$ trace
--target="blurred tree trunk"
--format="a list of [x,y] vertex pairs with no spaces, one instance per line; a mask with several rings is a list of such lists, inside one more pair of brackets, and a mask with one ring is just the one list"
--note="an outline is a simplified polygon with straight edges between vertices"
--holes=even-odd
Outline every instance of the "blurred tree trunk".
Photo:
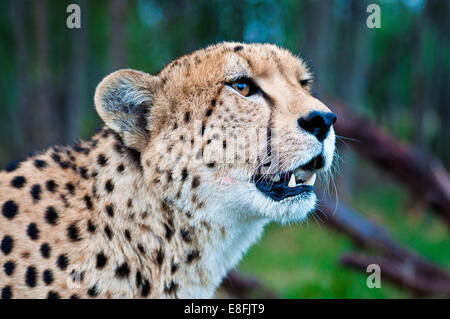
[[27,41],[25,31],[26,18],[25,13],[25,1],[10,0],[11,10],[11,17],[13,30],[14,44],[15,44],[14,48],[16,60],[17,75],[15,80],[16,84],[16,98],[17,103],[10,116],[12,128],[9,133],[10,137],[9,150],[11,159],[12,158],[20,157],[22,148],[27,147],[25,139],[26,133],[22,130],[27,126],[24,122],[26,109],[29,108],[30,84],[29,75],[29,59]]
[[47,146],[51,144],[62,142],[61,126],[60,115],[62,112],[62,108],[53,106],[53,99],[50,74],[49,57],[49,44],[47,22],[48,24],[48,2],[45,0],[33,1],[34,26],[34,30],[36,50],[36,79],[35,92],[36,101],[32,105],[28,105],[28,109],[26,113],[28,116],[27,121],[33,125],[26,126],[31,129],[27,137],[33,147],[39,149]]
[[71,48],[69,58],[69,81],[70,85],[67,88],[67,108],[65,116],[66,130],[66,141],[73,142],[80,136],[81,118],[82,110],[87,99],[86,98],[88,90],[86,83],[86,60],[87,50],[86,1],[84,0],[79,0],[78,3],[80,6],[82,14],[81,28],[69,30]]
[[425,61],[423,44],[424,34],[425,31],[423,26],[428,20],[428,13],[430,9],[429,1],[425,6],[420,20],[416,21],[415,25],[412,31],[412,37],[411,41],[413,49],[412,56],[413,61],[412,65],[413,87],[411,106],[413,111],[412,116],[414,132],[414,143],[423,148],[424,148],[425,140],[424,124],[426,109],[433,107],[427,103],[428,90],[431,85],[426,82],[425,73],[425,68],[427,64],[427,61]]
[[128,9],[128,5],[127,1],[123,0],[111,0],[109,3],[109,13],[111,18],[110,23],[110,33],[109,31],[110,41],[109,54],[111,70],[115,70],[126,67],[126,54],[125,35],[124,31],[126,18]]
[[[432,73],[433,77],[430,81],[429,85],[431,88],[430,98],[434,98],[439,125],[439,133],[435,136],[434,147],[447,169],[450,169],[450,149],[448,146],[450,139],[450,131],[447,124],[450,123],[450,110],[448,104],[450,100],[450,62],[447,51],[443,50],[436,50],[436,59]],[[447,43],[450,38],[450,1],[442,0],[434,0],[427,3],[430,20],[428,20],[433,29],[431,30],[437,35],[437,43]]]
[[[311,62],[316,77],[315,90],[320,91],[327,86],[325,82],[330,77],[326,75],[329,71],[328,67],[331,63],[330,58],[329,49],[333,41],[332,37],[334,33],[330,31],[333,21],[333,17],[332,12],[334,4],[333,0],[329,1],[306,1],[303,10],[303,15],[307,22],[299,21],[299,27],[298,27],[300,34],[304,33],[306,45],[301,49]],[[305,24],[309,26],[308,28],[304,28]]]

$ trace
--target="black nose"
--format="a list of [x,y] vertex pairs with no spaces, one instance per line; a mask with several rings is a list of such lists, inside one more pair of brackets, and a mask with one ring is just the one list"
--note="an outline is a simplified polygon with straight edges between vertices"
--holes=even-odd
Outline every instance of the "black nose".
[[328,133],[331,126],[335,123],[337,118],[334,113],[328,112],[327,113],[314,111],[310,113],[307,117],[303,117],[298,119],[298,123],[300,127],[314,135],[321,143],[325,139]]

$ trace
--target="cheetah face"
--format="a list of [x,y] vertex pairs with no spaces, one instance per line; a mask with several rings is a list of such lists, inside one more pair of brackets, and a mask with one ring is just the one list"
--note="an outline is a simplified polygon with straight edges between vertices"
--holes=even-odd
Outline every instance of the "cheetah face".
[[331,165],[335,148],[335,137],[333,127],[336,117],[325,105],[311,95],[312,76],[303,61],[284,50],[270,44],[252,44],[224,43],[198,51],[174,61],[156,76],[132,70],[124,70],[116,72],[104,79],[97,89],[95,101],[97,110],[108,126],[120,134],[128,146],[141,152],[146,180],[162,179],[167,174],[167,184],[152,188],[188,209],[202,209],[191,199],[195,196],[196,201],[238,212],[245,216],[255,216],[283,222],[301,220],[315,207],[314,184],[317,174],[327,171]]

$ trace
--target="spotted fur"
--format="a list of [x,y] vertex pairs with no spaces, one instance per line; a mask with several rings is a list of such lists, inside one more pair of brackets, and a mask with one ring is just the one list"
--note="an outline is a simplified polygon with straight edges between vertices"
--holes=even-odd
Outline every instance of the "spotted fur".
[[[232,162],[213,156],[227,150],[240,148],[237,136],[252,128],[277,128],[282,134],[271,138],[281,141],[279,150],[272,150],[270,156],[279,158],[281,168],[291,168],[308,161],[320,152],[324,152],[327,169],[330,165],[334,147],[334,132],[330,133],[323,145],[297,127],[297,119],[313,110],[328,111],[326,107],[311,95],[304,79],[310,79],[309,71],[302,61],[287,51],[267,44],[221,43],[180,58],[169,64],[156,76],[133,70],[120,70],[106,77],[98,86],[95,97],[96,108],[106,126],[88,141],[65,147],[53,147],[24,161],[11,164],[0,175],[0,289],[2,298],[210,298],[228,270],[235,266],[249,246],[258,239],[267,223],[273,220],[282,222],[302,220],[315,205],[315,195],[275,202],[261,194],[249,180],[255,168],[255,162],[239,160],[240,152]],[[226,83],[243,74],[254,79],[265,93],[251,100],[242,97]],[[257,160],[266,155],[267,145],[263,144],[257,156]],[[228,129],[231,135],[220,134]]]

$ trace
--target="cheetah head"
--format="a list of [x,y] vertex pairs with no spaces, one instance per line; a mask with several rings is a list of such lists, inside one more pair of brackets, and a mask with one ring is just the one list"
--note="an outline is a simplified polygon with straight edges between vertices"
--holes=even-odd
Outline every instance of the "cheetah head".
[[333,127],[336,117],[324,104],[311,95],[312,76],[304,62],[287,51],[274,45],[261,44],[221,43],[177,59],[168,65],[156,76],[133,70],[120,70],[109,75],[98,85],[95,97],[96,109],[106,124],[120,135],[127,146],[140,152],[144,176],[150,196],[164,197],[187,211],[212,211],[225,208],[228,213],[248,218],[262,218],[284,222],[303,219],[315,206],[314,182],[317,174],[327,171],[331,165],[335,148],[335,136]]

